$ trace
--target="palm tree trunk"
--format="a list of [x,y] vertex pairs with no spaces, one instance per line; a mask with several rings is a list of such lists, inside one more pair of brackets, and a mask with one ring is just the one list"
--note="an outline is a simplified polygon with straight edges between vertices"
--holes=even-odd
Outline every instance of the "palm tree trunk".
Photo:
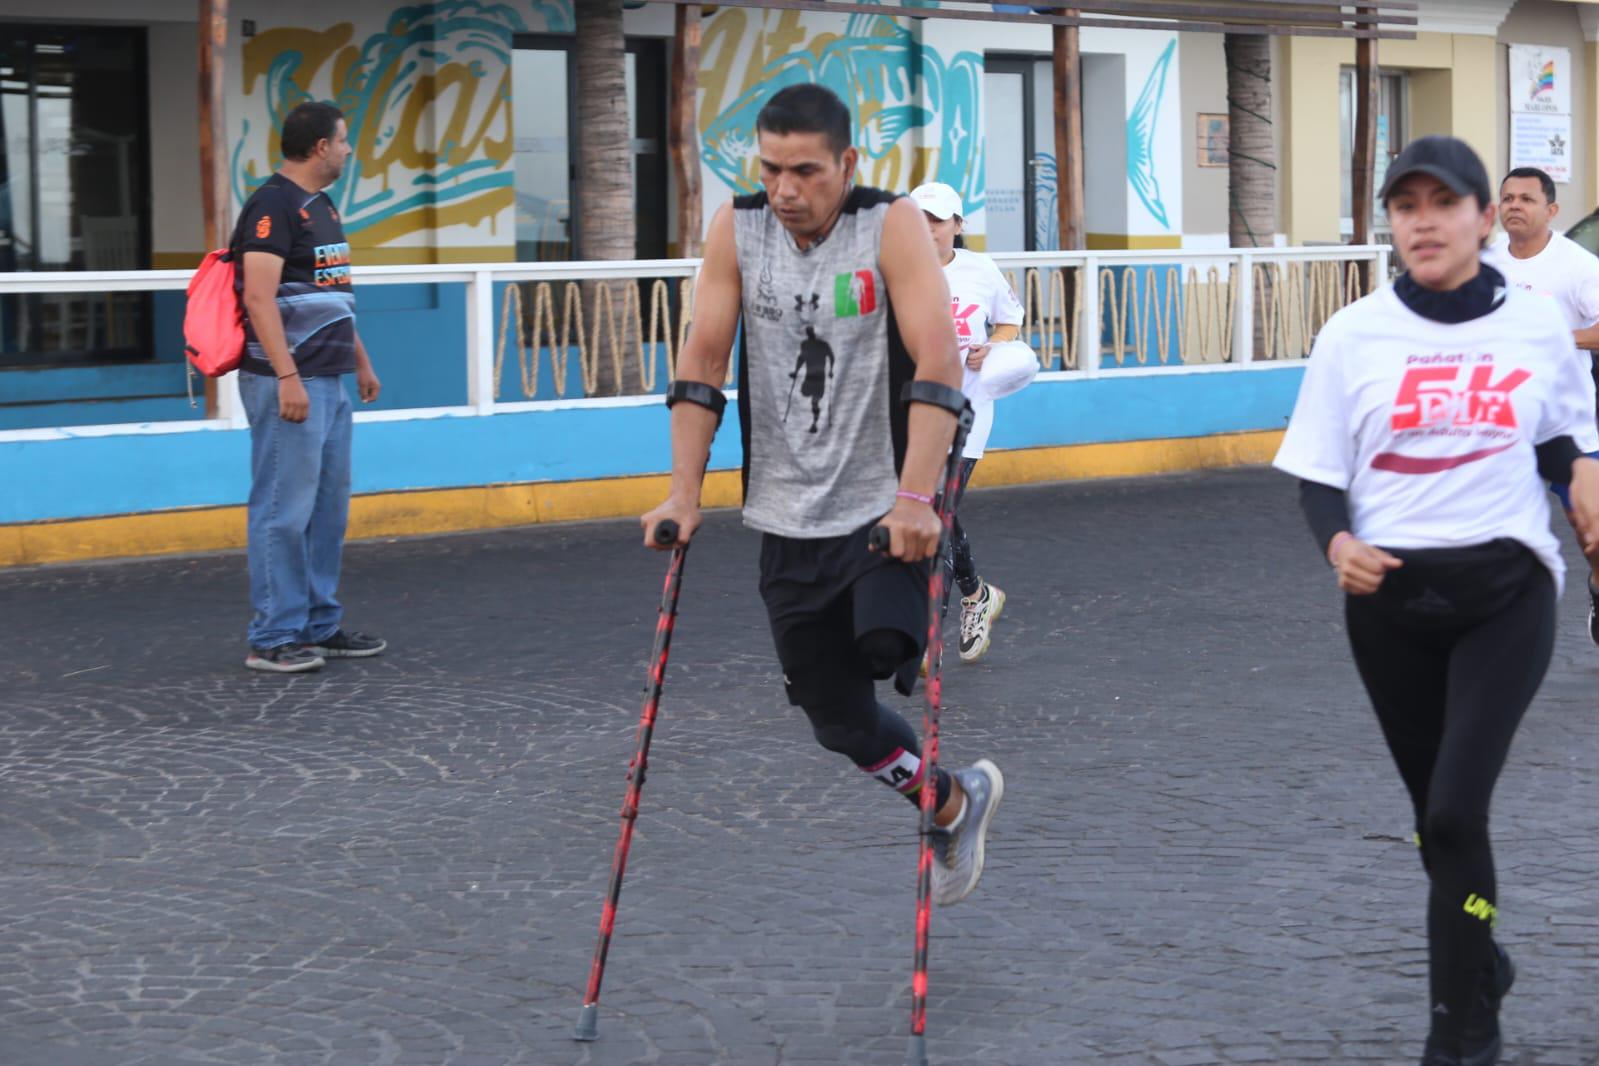
[[[625,77],[625,47],[622,0],[576,0],[575,62],[577,87],[577,174],[573,186],[577,209],[577,256],[587,261],[632,259],[636,253],[631,147],[628,136],[629,119]],[[598,305],[598,284],[583,285],[587,324],[592,328],[598,321],[600,328],[588,337],[591,358],[601,358],[600,392],[641,392],[636,358],[625,358],[623,380],[616,381],[611,371],[610,331],[606,323],[607,309]],[[622,313],[623,283],[612,283],[610,316],[619,330],[624,324]]]
[[1224,39],[1229,110],[1229,242],[1236,247],[1272,246],[1275,234],[1275,152],[1271,119],[1271,39],[1264,35],[1228,35]]
[[[1276,168],[1271,113],[1271,40],[1265,35],[1227,34],[1224,39],[1229,115],[1229,244],[1234,247],[1269,247],[1275,243],[1276,223],[1275,186]],[[1272,295],[1271,280],[1265,264],[1256,267],[1264,276],[1265,284],[1256,291],[1255,322],[1271,321],[1267,311]],[[1245,274],[1235,280],[1238,285],[1254,288],[1256,279]],[[1261,338],[1257,333],[1250,341],[1257,358],[1262,352]],[[1254,332],[1254,321],[1247,327]]]

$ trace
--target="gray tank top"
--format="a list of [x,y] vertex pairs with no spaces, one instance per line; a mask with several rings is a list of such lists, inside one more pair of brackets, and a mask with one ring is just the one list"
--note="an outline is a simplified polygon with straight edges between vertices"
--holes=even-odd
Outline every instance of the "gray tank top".
[[734,199],[734,233],[743,291],[738,400],[744,447],[744,522],[754,529],[791,538],[810,539],[849,534],[887,513],[894,503],[907,423],[896,396],[915,371],[896,329],[878,261],[883,223],[894,194],[859,186],[850,193],[838,222],[824,240],[801,252],[769,207],[765,193]]

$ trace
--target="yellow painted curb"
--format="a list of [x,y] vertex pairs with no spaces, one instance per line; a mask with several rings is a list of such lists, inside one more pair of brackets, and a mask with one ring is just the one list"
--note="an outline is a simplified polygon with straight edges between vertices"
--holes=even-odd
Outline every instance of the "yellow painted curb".
[[[363,495],[351,499],[350,539],[404,536],[640,515],[666,496],[671,481],[667,474],[581,481],[508,484]],[[243,548],[246,534],[245,507],[228,506],[0,526],[0,567]],[[975,487],[1130,476],[1270,462],[1282,438],[1281,430],[1202,437],[990,451],[978,466],[971,481]],[[734,470],[709,473],[702,498],[708,508],[734,507],[741,502],[740,474]]]

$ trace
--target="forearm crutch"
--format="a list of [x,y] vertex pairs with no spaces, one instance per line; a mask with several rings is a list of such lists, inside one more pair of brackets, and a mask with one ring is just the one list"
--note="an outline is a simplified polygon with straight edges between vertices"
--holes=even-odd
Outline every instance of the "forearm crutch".
[[[687,544],[676,546],[671,555],[659,610],[644,705],[637,733],[637,748],[629,767],[619,838],[614,852],[610,880],[600,920],[598,939],[580,1014],[574,1033],[574,1040],[593,1041],[598,1037],[598,1003],[606,959],[615,923],[618,903],[634,824],[646,775],[648,753],[658,708],[675,620]],[[656,544],[663,546],[677,542],[679,526],[671,520],[663,520],[657,525],[654,537]]]
[[[932,834],[937,802],[936,776],[938,763],[941,692],[943,590],[945,581],[943,559],[949,545],[959,483],[961,454],[973,420],[973,409],[963,401],[957,420],[937,509],[941,530],[937,556],[933,558],[929,580],[928,619],[928,671],[924,689],[923,785],[919,798],[919,843],[915,938],[913,966],[911,1031],[906,1066],[927,1066],[925,1039],[928,957],[931,908]],[[871,543],[880,550],[886,549],[888,530],[878,526],[871,532]]]

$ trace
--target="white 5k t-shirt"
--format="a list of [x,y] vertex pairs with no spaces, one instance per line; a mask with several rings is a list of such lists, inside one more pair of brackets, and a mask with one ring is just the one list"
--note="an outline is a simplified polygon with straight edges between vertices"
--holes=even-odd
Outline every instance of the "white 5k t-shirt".
[[[985,344],[992,325],[1020,325],[1024,317],[1023,310],[1007,280],[988,256],[963,249],[956,249],[952,261],[943,267],[951,296],[958,343],[963,364],[970,349]],[[974,422],[963,451],[963,458],[981,459],[993,424],[993,401],[973,398]],[[978,373],[968,368],[964,372],[963,389],[969,397],[974,397],[973,385]]]
[[[1599,321],[1599,258],[1562,234],[1552,233],[1544,250],[1529,258],[1519,259],[1510,254],[1508,235],[1501,235],[1483,254],[1483,260],[1503,274],[1510,285],[1555,300],[1570,331],[1587,328]],[[1599,450],[1599,428],[1591,418],[1583,433],[1573,434],[1580,449],[1589,453]],[[1582,368],[1587,372],[1591,366],[1590,353],[1571,345]],[[1584,386],[1593,407],[1592,381]]]
[[1530,547],[1562,586],[1564,565],[1549,523],[1548,496],[1536,468],[1535,445],[1576,432],[1592,417],[1591,380],[1571,353],[1564,322],[1546,300],[1512,289],[1497,310],[1461,324],[1437,323],[1410,311],[1387,286],[1335,314],[1318,334],[1288,429],[1273,465],[1296,477],[1347,491],[1353,534],[1366,542],[1390,548],[1462,547],[1508,537]]

